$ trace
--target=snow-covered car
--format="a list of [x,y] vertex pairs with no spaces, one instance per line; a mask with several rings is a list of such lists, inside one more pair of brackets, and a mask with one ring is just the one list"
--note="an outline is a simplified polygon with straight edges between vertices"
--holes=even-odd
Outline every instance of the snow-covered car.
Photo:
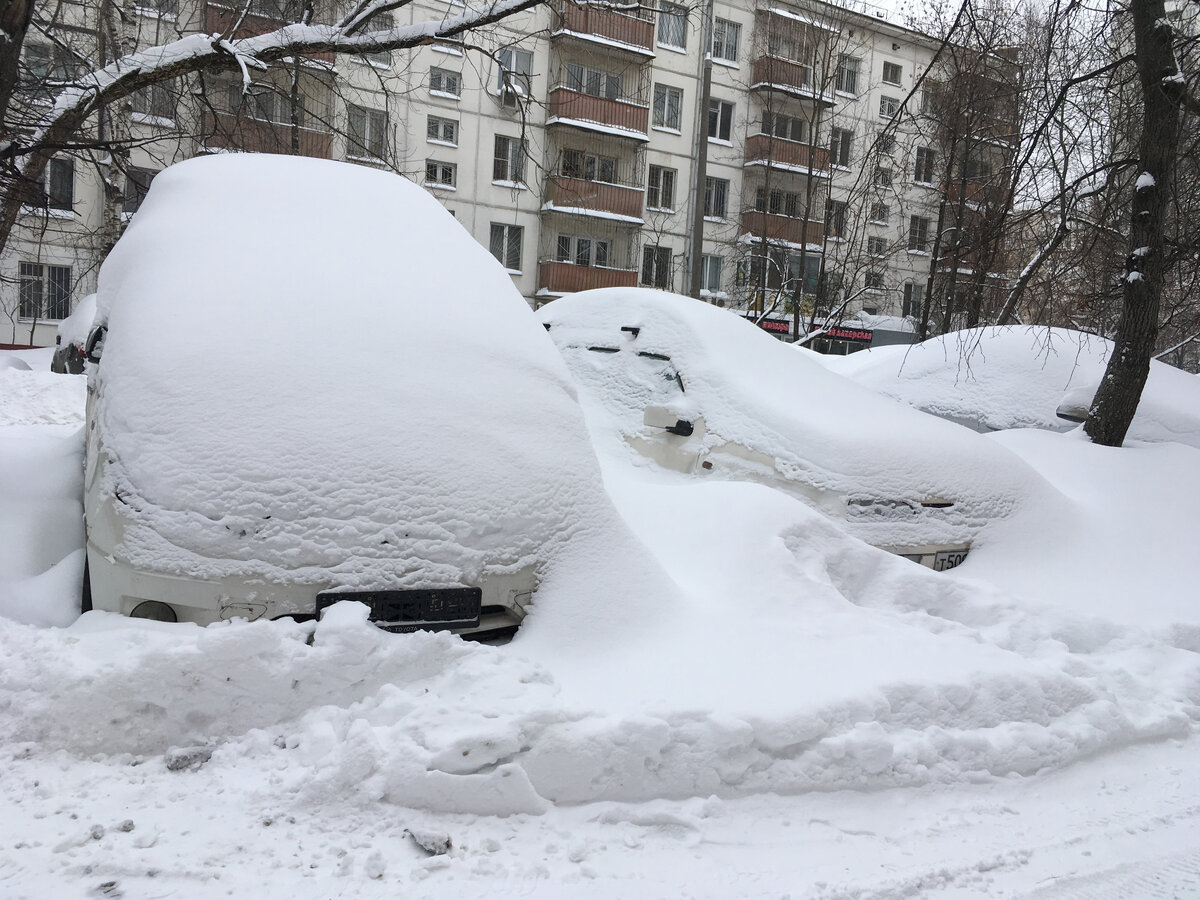
[[441,629],[472,633],[515,627],[537,589],[546,559],[607,497],[568,374],[550,341],[500,265],[427,193],[401,177],[347,164],[278,156],[232,155],[186,161],[163,172],[99,274],[97,330],[90,342],[85,487],[90,604],[97,609],[143,617],[204,623],[233,618],[311,617],[336,600],[357,599],[370,605],[372,619],[393,630]]
[[974,432],[914,410],[833,374],[808,354],[782,343],[731,312],[685,297],[646,289],[604,289],[565,296],[540,309],[541,318],[575,378],[593,438],[609,459],[632,456],[639,464],[696,478],[753,480],[787,491],[819,509],[865,541],[940,571],[962,563],[985,523],[1009,513],[1020,500],[1032,474],[1015,456]]
[[86,343],[91,331],[96,312],[96,294],[89,294],[80,301],[70,316],[60,322],[57,329],[55,349],[51,361],[51,371],[60,374],[81,374],[84,370],[86,355]]

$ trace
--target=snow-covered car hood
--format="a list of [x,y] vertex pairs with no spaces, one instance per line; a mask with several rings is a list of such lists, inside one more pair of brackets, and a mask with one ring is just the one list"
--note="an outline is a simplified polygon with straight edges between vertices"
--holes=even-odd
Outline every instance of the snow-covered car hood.
[[109,325],[102,361],[93,374],[94,416],[107,460],[104,488],[118,498],[127,523],[122,552],[132,564],[194,576],[245,575],[301,581],[333,579],[345,586],[386,582],[398,586],[473,576],[484,563],[516,566],[542,558],[548,542],[566,540],[575,524],[608,505],[574,392],[562,361],[500,265],[427,193],[401,177],[347,164],[274,156],[237,155],[192,160],[166,169],[101,270],[98,316]]

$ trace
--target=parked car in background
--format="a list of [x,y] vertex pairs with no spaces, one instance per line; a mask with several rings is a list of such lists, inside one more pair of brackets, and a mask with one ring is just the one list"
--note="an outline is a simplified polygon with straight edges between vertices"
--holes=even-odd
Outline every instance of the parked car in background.
[[89,294],[80,301],[70,316],[60,322],[57,330],[55,350],[51,360],[51,371],[60,374],[82,374],[86,359],[86,344],[96,313],[96,294]]
[[593,435],[607,455],[696,479],[740,479],[760,482],[791,493],[837,521],[865,541],[940,571],[964,561],[984,525],[1014,509],[1032,473],[1014,456],[978,434],[907,407],[832,373],[808,354],[782,343],[734,314],[693,299],[646,289],[606,289],[565,296],[540,309],[541,319],[574,376]]
[[90,603],[96,610],[204,624],[232,618],[312,617],[336,600],[361,599],[375,621],[392,630],[443,629],[476,634],[514,628],[533,599],[551,552],[605,497],[583,419],[561,361],[501,266],[428,194],[402,177],[348,164],[269,155],[231,155],[191,160],[164,170],[100,273],[87,412],[86,515]]

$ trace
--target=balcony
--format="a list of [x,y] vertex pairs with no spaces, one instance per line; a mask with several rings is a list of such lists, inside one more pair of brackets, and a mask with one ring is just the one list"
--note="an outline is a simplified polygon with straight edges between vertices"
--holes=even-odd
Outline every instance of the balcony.
[[1005,192],[1003,188],[989,181],[969,179],[964,183],[958,180],[951,182],[948,187],[947,194],[948,202],[957,203],[961,197],[967,204],[992,208],[999,208],[1004,204]]
[[648,143],[649,107],[641,103],[625,100],[616,100],[589,95],[560,85],[552,89],[549,96],[549,116],[546,125],[569,125]]
[[629,220],[631,224],[641,224],[644,189],[639,186],[620,185],[555,174],[547,183],[546,204],[543,208],[561,211],[597,214],[604,218],[619,217],[623,220]]
[[606,44],[616,44],[653,55],[655,25],[653,21],[629,15],[619,11],[567,1],[560,5],[558,12],[559,20],[558,33],[567,33]]
[[[263,153],[292,154],[292,135],[290,126],[220,113],[205,112],[203,123],[202,144],[209,149],[224,149]],[[304,128],[299,128],[299,156],[330,159],[332,139],[330,133]]]
[[829,150],[823,147],[810,148],[807,144],[787,140],[763,134],[749,136],[746,142],[745,160],[747,165],[755,163],[769,163],[773,166],[814,172],[826,173],[829,165]]
[[[237,21],[242,9],[237,3],[229,7],[213,3],[205,3],[204,27],[208,34],[225,34]],[[263,15],[247,14],[233,37],[238,38],[250,37],[267,33],[276,30],[286,24],[288,20]],[[313,53],[303,58],[331,65],[335,60],[332,52]]]
[[796,218],[755,211],[747,211],[742,214],[742,229],[757,238],[784,242],[797,246],[804,244],[822,246],[824,239],[824,222]]
[[638,270],[576,265],[568,262],[544,261],[539,265],[539,290],[554,294],[564,294],[605,287],[635,287],[637,282]]
[[835,102],[830,94],[819,93],[814,85],[813,70],[810,66],[779,57],[764,56],[754,60],[751,89],[764,89],[781,91],[795,96],[814,100],[824,105],[833,106]]

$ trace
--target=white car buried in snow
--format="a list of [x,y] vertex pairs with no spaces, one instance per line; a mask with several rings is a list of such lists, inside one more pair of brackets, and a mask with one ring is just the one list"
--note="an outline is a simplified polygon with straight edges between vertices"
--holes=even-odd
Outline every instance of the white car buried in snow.
[[827,371],[822,365],[729,312],[685,297],[646,289],[604,289],[567,296],[544,306],[539,314],[575,378],[596,446],[659,468],[697,478],[755,480],[789,492],[826,513],[862,540],[941,571],[961,564],[986,522],[1012,511],[1033,474],[1005,449],[966,429],[903,406]]
[[396,176],[350,165],[278,156],[233,155],[192,160],[164,171],[100,273],[97,316],[106,331],[92,349],[87,420],[86,513],[90,603],[94,608],[143,617],[204,623],[233,618],[311,617],[337,599],[360,599],[370,606],[372,619],[393,630],[448,629],[466,634],[518,625],[552,551],[607,502],[585,425],[561,359],[498,263],[422,189]]

